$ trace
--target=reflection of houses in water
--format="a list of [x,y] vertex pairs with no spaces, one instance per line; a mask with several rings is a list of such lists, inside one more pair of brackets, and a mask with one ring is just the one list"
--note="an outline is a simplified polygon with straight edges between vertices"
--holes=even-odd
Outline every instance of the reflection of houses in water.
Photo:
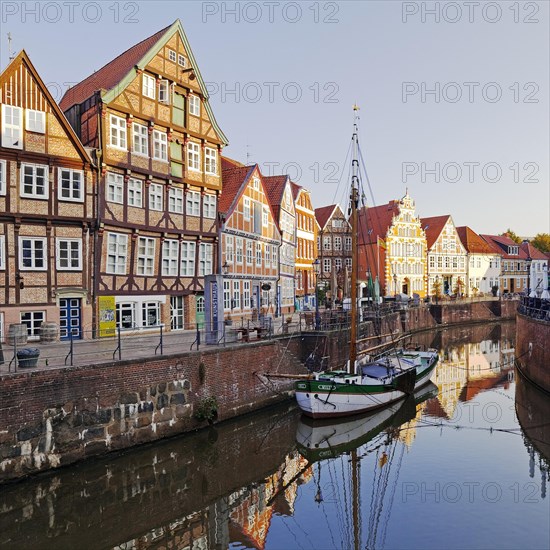
[[424,401],[416,405],[416,413],[415,417],[401,425],[399,434],[398,439],[406,445],[409,450],[414,440],[416,436],[416,426],[423,416],[428,405],[429,401],[436,401],[438,398],[434,398],[427,401]]

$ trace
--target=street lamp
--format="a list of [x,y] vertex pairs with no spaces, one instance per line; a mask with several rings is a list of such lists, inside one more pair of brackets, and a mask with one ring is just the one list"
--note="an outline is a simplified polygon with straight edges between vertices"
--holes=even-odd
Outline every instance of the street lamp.
[[530,288],[531,270],[532,258],[528,251],[528,255],[526,259],[527,273],[527,297],[530,297]]
[[393,277],[394,287],[394,296],[396,299],[397,295],[397,277],[395,273],[394,273]]
[[370,290],[371,280],[371,272],[369,267],[367,267],[366,277],[367,279],[367,302],[370,307]]
[[319,309],[318,286],[318,279],[320,272],[320,261],[317,257],[312,263],[316,278],[315,279],[315,329],[319,331],[321,322]]

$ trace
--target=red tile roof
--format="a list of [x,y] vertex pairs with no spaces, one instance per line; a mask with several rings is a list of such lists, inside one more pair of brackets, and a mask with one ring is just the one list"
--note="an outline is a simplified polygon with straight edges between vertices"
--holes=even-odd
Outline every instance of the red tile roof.
[[293,200],[294,198],[295,202],[297,198],[299,193],[302,188],[302,187],[297,184],[293,182],[291,182],[291,188],[293,196]]
[[222,169],[229,169],[237,167],[242,167],[246,166],[242,163],[238,161],[228,157],[223,156],[221,157],[222,165]]
[[535,247],[528,241],[523,241],[520,246],[522,250],[534,260],[547,260],[546,254],[542,252]]
[[358,241],[360,245],[373,243],[377,243],[377,238],[385,239],[389,228],[392,222],[394,216],[399,215],[399,201],[391,201],[387,204],[374,207],[364,207],[359,210],[358,222],[359,228],[358,237]]
[[[480,236],[491,246],[496,250],[502,254],[504,259],[526,259],[527,257],[526,251],[522,249],[520,245],[507,236],[501,235],[489,235],[481,234]],[[519,247],[519,254],[515,255],[515,254],[512,255],[508,254],[508,246],[515,246]]]
[[462,226],[456,228],[458,234],[461,241],[467,252],[477,254],[494,254],[495,252],[494,248],[490,246],[487,242],[470,228],[467,226]]
[[102,89],[109,90],[116,86],[163,36],[171,25],[133,46],[82,81],[69,89],[65,94],[60,102],[60,106],[63,111],[66,111],[74,105],[81,103],[93,95],[94,92]]
[[336,203],[335,205],[331,205],[322,207],[315,209],[315,217],[321,229],[324,230],[324,228],[338,206]]
[[426,235],[427,245],[428,250],[432,247],[435,242],[440,235],[443,229],[450,217],[450,215],[442,215],[444,216],[439,216],[424,218],[420,218],[421,225],[424,230]]
[[287,175],[277,175],[275,176],[263,176],[262,178],[266,195],[274,216],[275,222],[280,230],[279,219],[279,213],[284,191],[288,177]]
[[222,193],[219,202],[219,210],[229,215],[232,210],[245,186],[245,182],[247,181],[256,167],[256,165],[250,166],[236,167],[224,169],[222,164]]

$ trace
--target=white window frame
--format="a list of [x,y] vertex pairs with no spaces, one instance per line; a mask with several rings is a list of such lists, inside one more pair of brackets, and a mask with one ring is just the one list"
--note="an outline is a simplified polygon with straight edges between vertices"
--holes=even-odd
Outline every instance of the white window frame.
[[126,273],[126,267],[128,251],[128,234],[112,233],[107,233],[107,240],[106,274],[125,275]]
[[235,242],[235,260],[237,264],[241,265],[243,264],[244,254],[244,242],[242,237],[236,237]]
[[188,169],[192,171],[200,172],[200,168],[201,164],[200,159],[200,145],[197,143],[191,141],[187,143],[187,155]]
[[323,273],[330,273],[331,271],[331,259],[329,258],[324,258],[323,261]]
[[250,240],[246,240],[246,264],[248,265],[252,265],[253,263],[253,242]]
[[258,242],[256,242],[256,259],[255,263],[257,267],[261,267],[262,265],[262,243]]
[[225,260],[227,264],[232,265],[234,261],[234,237],[231,235],[226,235],[225,238]]
[[251,295],[250,288],[250,281],[243,281],[243,309],[249,309],[250,307],[250,299]]
[[149,200],[149,209],[156,211],[164,211],[164,185],[155,183],[150,183],[148,192]]
[[240,281],[238,280],[234,280],[232,286],[232,294],[231,303],[232,309],[241,309],[240,288]]
[[266,206],[264,206],[262,212],[262,225],[263,227],[267,227],[269,224],[269,214],[268,207]]
[[200,243],[199,250],[199,267],[198,276],[201,277],[212,274],[213,270],[213,245],[210,243]]
[[[82,271],[82,239],[76,238],[68,238],[58,237],[56,240],[56,269],[59,271]],[[70,245],[65,248],[64,250],[64,245]],[[76,255],[72,254],[76,251]]]
[[168,141],[166,132],[162,132],[158,130],[153,130],[153,159],[158,160],[164,161],[168,162]]
[[142,276],[155,276],[155,261],[156,239],[149,237],[139,237],[137,244],[137,259],[136,274]]
[[169,60],[175,63],[177,60],[177,55],[175,51],[171,49],[169,49],[168,52],[168,56]]
[[0,159],[0,195],[6,195],[7,185],[7,161],[5,160]]
[[251,202],[249,197],[244,197],[243,200],[243,216],[245,221],[246,221],[250,220],[251,214]]
[[163,276],[177,277],[179,273],[179,241],[174,239],[165,239],[162,245],[162,263],[161,272]]
[[189,216],[200,216],[200,205],[201,201],[200,192],[194,191],[188,191],[186,194],[186,214]]
[[216,219],[217,199],[216,195],[206,193],[203,197],[203,214],[204,218],[212,219]]
[[[44,237],[39,237],[19,236],[19,269],[22,271],[45,271],[48,269],[47,262],[48,255],[47,246],[47,239]],[[25,250],[30,250],[30,257],[25,258]],[[36,254],[39,249],[41,249],[41,258]],[[25,246],[25,241],[28,241],[30,246]],[[25,262],[29,262],[30,259],[30,265],[24,265]],[[41,247],[35,246],[40,243]]]
[[186,66],[186,62],[185,58],[182,54],[178,54],[178,61],[177,61],[180,66],[184,67]]
[[[141,303],[141,311],[142,315],[141,322],[141,328],[150,328],[160,326],[162,325],[161,320],[161,301],[149,301]],[[154,316],[157,321],[153,324],[149,324],[148,320],[150,312],[154,312]]]
[[141,180],[134,178],[129,178],[127,188],[127,205],[133,207],[142,208],[143,202],[143,183]]
[[1,146],[4,147],[14,149],[23,149],[23,109],[20,107],[3,104],[1,105],[2,111]]
[[217,169],[217,150],[209,147],[205,147],[204,151],[205,169],[205,173],[211,175],[218,176]]
[[165,79],[161,79],[159,83],[159,95],[158,102],[167,105],[171,105],[171,86],[169,81]]
[[60,167],[58,170],[58,199],[61,201],[80,202],[84,202],[84,172],[81,170],[76,170]]
[[110,136],[109,143],[111,147],[122,150],[127,150],[127,126],[126,119],[110,113]]
[[132,152],[137,155],[147,157],[149,156],[149,137],[148,126],[134,122],[132,125],[133,145]]
[[181,241],[181,248],[180,271],[180,276],[189,277],[195,277],[196,248],[196,243],[191,241]]
[[6,266],[5,255],[5,235],[0,235],[0,270],[5,270]]
[[196,116],[200,116],[200,110],[201,104],[199,96],[191,94],[190,94],[188,98],[188,102],[189,114]]
[[113,172],[107,172],[106,177],[106,201],[116,203],[123,204],[124,198],[124,176]]
[[154,100],[156,96],[156,79],[150,75],[143,73],[142,78],[142,95],[146,97]]
[[26,109],[26,130],[32,132],[38,133],[45,134],[46,124],[46,114],[44,111],[40,111],[31,109]]
[[[20,170],[21,175],[20,192],[21,197],[31,198],[44,200],[48,200],[49,188],[49,171],[47,165],[42,165],[26,163],[22,163]],[[31,183],[32,191],[30,192],[25,192],[25,181],[26,171],[29,167],[32,171],[32,185]],[[43,191],[39,193],[38,179],[39,177],[37,173],[38,169],[43,170],[43,176],[40,176],[43,180],[41,187]]]
[[[21,324],[26,324],[28,331],[28,340],[38,340],[40,336],[40,330],[41,324],[46,321],[46,312],[38,310],[39,311],[20,311],[20,320]],[[24,319],[24,316],[29,316],[31,319]]]
[[176,187],[169,187],[168,210],[169,212],[179,214],[183,214],[183,189]]

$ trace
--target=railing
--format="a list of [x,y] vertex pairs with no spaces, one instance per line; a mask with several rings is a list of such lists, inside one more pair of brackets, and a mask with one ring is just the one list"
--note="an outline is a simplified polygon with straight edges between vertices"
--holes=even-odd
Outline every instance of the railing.
[[523,296],[518,308],[518,312],[529,317],[536,319],[550,322],[550,300],[538,298],[534,298]]

